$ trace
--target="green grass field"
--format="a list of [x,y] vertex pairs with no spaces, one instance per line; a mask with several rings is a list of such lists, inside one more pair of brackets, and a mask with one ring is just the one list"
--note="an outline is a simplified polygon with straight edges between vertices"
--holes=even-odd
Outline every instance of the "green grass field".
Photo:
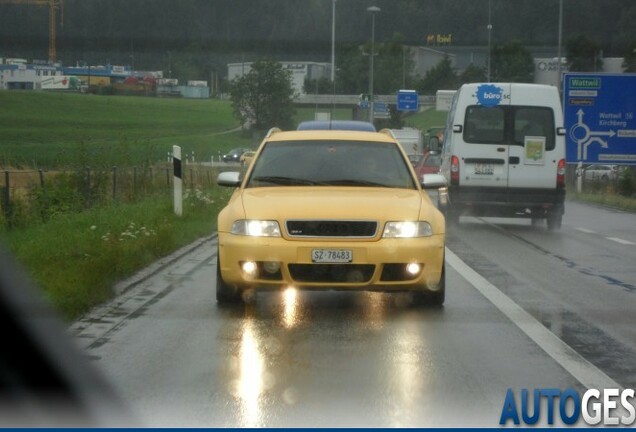
[[198,100],[89,95],[70,93],[53,93],[26,91],[0,91],[0,137],[0,166],[55,167],[73,165],[99,164],[114,165],[123,163],[136,164],[149,161],[164,160],[173,145],[181,145],[183,154],[194,152],[198,160],[206,160],[235,146],[250,144],[250,138],[241,133],[227,134],[222,133],[238,127],[239,123],[233,116],[230,102],[210,99]]

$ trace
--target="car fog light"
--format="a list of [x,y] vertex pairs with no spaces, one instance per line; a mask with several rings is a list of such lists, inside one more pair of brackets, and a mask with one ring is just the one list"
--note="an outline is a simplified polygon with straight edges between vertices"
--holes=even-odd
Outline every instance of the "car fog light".
[[279,262],[271,261],[266,261],[262,264],[264,269],[267,273],[273,274],[277,273],[280,269],[280,264]]
[[257,270],[257,265],[255,262],[251,261],[247,261],[242,264],[242,270],[247,274],[252,276],[256,274]]
[[409,274],[414,275],[418,274],[421,270],[421,265],[417,263],[410,263],[406,265],[406,270]]

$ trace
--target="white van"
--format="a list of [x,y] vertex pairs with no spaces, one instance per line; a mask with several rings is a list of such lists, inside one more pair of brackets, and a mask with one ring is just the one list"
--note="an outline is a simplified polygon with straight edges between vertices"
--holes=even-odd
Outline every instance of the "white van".
[[545,85],[514,83],[472,83],[461,86],[454,98],[447,118],[441,170],[448,182],[448,203],[445,209],[448,221],[458,223],[460,215],[515,217],[531,218],[534,225],[546,218],[549,229],[560,229],[564,210],[565,188],[565,144],[562,109],[557,87]]

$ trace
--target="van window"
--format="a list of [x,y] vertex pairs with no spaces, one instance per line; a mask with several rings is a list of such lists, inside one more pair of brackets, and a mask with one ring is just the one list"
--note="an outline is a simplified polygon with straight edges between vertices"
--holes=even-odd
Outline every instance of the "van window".
[[467,108],[465,119],[464,136],[464,141],[468,143],[487,144],[500,144],[504,142],[505,120],[505,111],[500,107],[487,107],[475,105]]
[[526,136],[538,136],[546,138],[546,150],[553,150],[555,146],[554,133],[553,112],[551,108],[543,107],[520,107],[515,109],[514,122],[514,144],[523,145]]
[[546,138],[546,150],[553,150],[555,147],[553,111],[549,107],[507,106],[486,107],[479,105],[467,106],[466,112],[463,138],[466,143],[483,144],[510,144],[524,146],[525,136],[538,136]]

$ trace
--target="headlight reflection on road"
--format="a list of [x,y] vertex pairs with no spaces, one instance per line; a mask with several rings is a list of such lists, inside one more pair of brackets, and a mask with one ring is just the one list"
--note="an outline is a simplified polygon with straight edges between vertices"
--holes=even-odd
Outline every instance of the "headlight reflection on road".
[[431,365],[422,356],[426,349],[425,339],[422,338],[421,329],[415,328],[415,322],[404,323],[407,327],[398,332],[391,341],[389,350],[391,354],[389,358],[391,374],[387,388],[388,393],[387,398],[391,402],[388,410],[390,427],[404,427],[414,422],[421,413],[426,392],[426,387],[430,380]]
[[264,357],[255,332],[254,325],[251,320],[247,320],[244,324],[242,331],[242,336],[239,355],[240,367],[237,385],[237,396],[240,400],[241,404],[241,419],[244,427],[255,427],[262,426],[262,408],[260,404],[260,397],[263,392],[265,387],[264,376],[265,370],[264,361]]
[[364,302],[362,303],[363,309],[365,327],[369,327],[373,330],[378,330],[382,329],[385,323],[385,304],[383,300],[383,293],[367,292],[364,295]]
[[293,287],[287,287],[283,292],[283,325],[287,328],[291,328],[295,327],[298,323],[299,319],[298,314],[298,301],[297,297],[298,291]]

